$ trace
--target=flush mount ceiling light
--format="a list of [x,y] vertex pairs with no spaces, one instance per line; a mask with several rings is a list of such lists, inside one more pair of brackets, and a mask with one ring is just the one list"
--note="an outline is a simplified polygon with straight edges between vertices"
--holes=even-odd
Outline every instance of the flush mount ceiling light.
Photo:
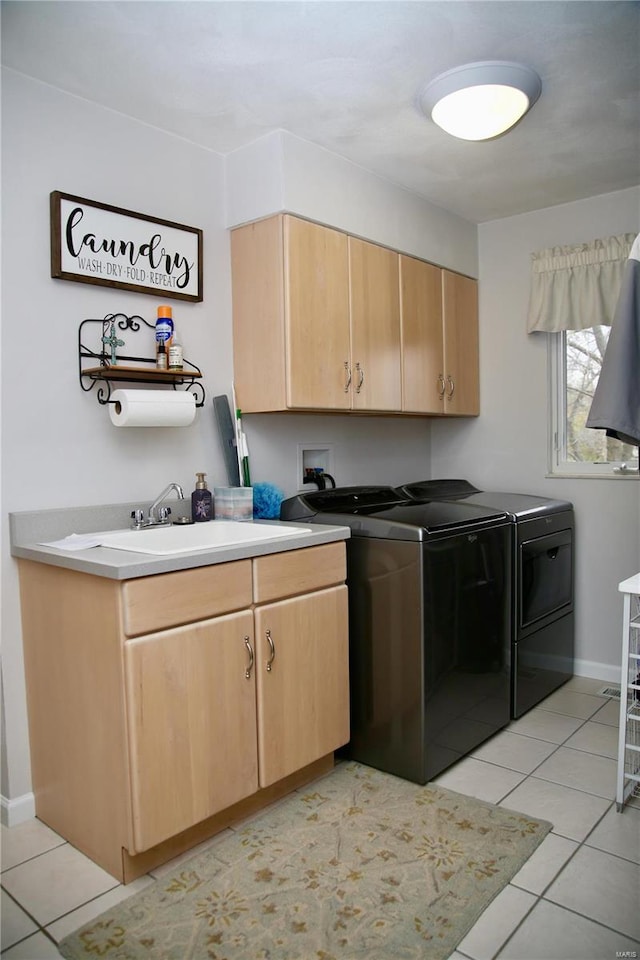
[[537,100],[541,91],[541,81],[537,73],[528,67],[514,62],[502,61],[484,61],[472,63],[452,69],[442,74],[429,83],[420,97],[420,105],[425,114],[449,134],[462,139],[476,141],[494,138],[505,132],[517,123]]

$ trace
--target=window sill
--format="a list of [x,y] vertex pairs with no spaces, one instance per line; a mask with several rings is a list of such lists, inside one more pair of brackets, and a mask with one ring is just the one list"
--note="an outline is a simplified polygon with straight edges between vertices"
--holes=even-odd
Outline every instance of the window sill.
[[627,481],[633,481],[638,482],[640,479],[640,474],[625,473],[601,472],[575,472],[567,470],[568,471],[552,471],[545,474],[545,479],[577,479]]

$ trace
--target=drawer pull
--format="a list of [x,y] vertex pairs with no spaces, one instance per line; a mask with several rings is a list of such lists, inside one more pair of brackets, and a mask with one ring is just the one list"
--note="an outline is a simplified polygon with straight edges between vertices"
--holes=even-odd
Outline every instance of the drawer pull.
[[358,395],[361,391],[364,381],[364,371],[360,364],[361,363],[356,363],[356,370],[358,373],[358,382],[356,388],[356,392]]
[[251,673],[253,668],[254,662],[254,654],[253,649],[251,645],[249,636],[248,635],[244,637],[244,643],[247,649],[249,656],[249,664],[245,672],[245,678],[249,680],[251,677]]
[[446,388],[445,383],[444,375],[439,373],[438,380],[439,388],[438,390],[439,398],[442,399],[444,398]]
[[275,658],[275,648],[270,629],[267,629],[266,634],[266,638],[270,648],[270,656],[267,662],[266,667],[267,672],[271,672],[273,662]]

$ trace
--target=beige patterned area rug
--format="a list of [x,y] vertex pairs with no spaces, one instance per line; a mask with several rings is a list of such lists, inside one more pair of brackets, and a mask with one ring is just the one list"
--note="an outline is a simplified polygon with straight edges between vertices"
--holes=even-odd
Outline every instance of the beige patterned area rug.
[[445,960],[491,901],[512,878],[552,828],[549,823],[429,784],[422,787],[349,761],[225,837],[150,887],[110,910],[61,942],[59,951],[68,959],[105,958],[109,960],[365,960]]

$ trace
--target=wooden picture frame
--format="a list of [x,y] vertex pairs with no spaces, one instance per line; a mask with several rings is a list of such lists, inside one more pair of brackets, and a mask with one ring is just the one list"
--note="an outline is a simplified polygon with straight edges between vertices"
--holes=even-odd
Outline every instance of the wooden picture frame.
[[112,287],[147,294],[163,300],[167,298],[198,302],[203,301],[202,259],[203,230],[53,190],[50,196],[51,268],[52,278]]

